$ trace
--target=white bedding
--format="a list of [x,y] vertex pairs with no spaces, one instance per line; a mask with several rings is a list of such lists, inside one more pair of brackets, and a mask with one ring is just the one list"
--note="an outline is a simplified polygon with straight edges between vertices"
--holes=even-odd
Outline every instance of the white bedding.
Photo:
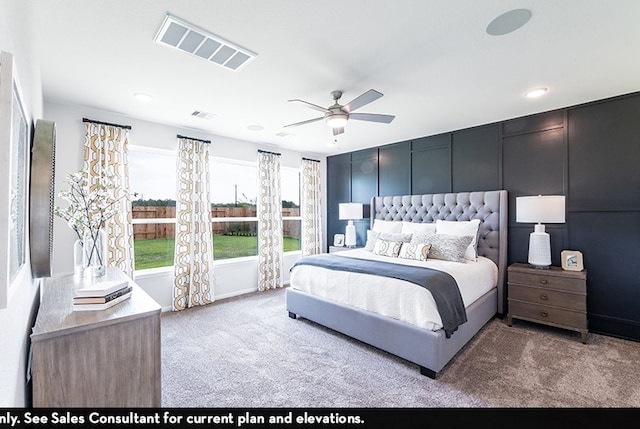
[[[442,328],[442,322],[431,293],[427,289],[406,281],[367,274],[328,270],[320,267],[303,265],[294,267],[291,273],[290,282],[291,287],[308,293],[407,322],[422,328],[436,331]],[[458,284],[465,307],[467,307],[497,285],[498,268],[489,258],[480,257],[476,260],[462,263],[431,259],[425,262],[376,255],[363,249],[353,249],[334,254],[344,258],[352,257],[418,266],[422,266],[447,272],[455,279]]]

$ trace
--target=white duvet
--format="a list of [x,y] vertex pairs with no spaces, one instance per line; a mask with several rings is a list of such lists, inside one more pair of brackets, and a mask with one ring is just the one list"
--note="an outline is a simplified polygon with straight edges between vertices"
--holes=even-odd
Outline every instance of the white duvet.
[[[410,323],[422,328],[436,331],[442,328],[442,322],[432,295],[427,289],[406,281],[379,276],[341,271],[336,271],[314,266],[303,265],[294,267],[291,273],[290,282],[291,287],[311,294]],[[480,257],[475,261],[468,261],[461,263],[430,259],[425,262],[376,255],[363,249],[355,249],[339,252],[334,255],[347,258],[352,257],[426,267],[447,272],[455,279],[459,287],[465,308],[497,285],[498,271],[497,266],[488,258]]]

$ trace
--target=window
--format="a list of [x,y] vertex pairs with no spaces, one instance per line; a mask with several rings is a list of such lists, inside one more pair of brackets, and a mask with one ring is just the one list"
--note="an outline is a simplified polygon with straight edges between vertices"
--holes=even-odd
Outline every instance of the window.
[[300,244],[301,240],[300,192],[300,170],[281,166],[282,209],[283,225],[283,242],[284,252],[301,250]]
[[138,146],[130,146],[129,153],[129,167],[130,187],[132,194],[132,205],[134,240],[135,269],[139,270],[173,265],[175,236],[176,178],[176,154],[172,151],[156,149],[150,149]]
[[257,164],[217,158],[211,158],[210,167],[213,243],[214,260],[220,260],[257,255],[257,215],[256,211],[257,191]]
[[[173,266],[175,238],[176,194],[176,152],[131,145],[129,150],[130,178],[134,232],[135,270]],[[223,260],[257,255],[257,164],[252,162],[210,157],[210,191],[214,260]],[[300,233],[301,227],[299,169],[281,167],[282,186],[283,248],[285,252],[300,250]]]

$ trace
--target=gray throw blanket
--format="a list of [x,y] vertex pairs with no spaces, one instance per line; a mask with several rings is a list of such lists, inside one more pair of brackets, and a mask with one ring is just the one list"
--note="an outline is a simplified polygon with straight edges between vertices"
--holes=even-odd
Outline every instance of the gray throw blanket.
[[335,270],[345,271],[383,276],[404,280],[418,285],[425,288],[431,292],[441,317],[446,337],[449,338],[458,327],[467,321],[466,313],[460,292],[457,283],[453,277],[448,273],[424,267],[417,267],[350,257],[343,257],[332,254],[319,254],[301,258],[291,268],[301,265],[310,265]]

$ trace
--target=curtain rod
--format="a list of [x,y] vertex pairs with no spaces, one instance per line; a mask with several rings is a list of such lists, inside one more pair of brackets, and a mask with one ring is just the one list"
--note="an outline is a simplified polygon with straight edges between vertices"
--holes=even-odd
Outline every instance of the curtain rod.
[[125,129],[131,129],[132,127],[128,125],[123,125],[93,120],[85,118],[82,119],[83,122],[87,122],[104,125],[117,127]]
[[322,161],[318,160],[304,157],[302,157],[302,161],[303,160],[309,161],[316,162],[320,163]]
[[177,137],[178,138],[183,139],[187,139],[202,142],[208,144],[212,143],[211,142],[210,140],[206,140],[190,137],[178,134]]
[[279,156],[281,156],[281,153],[277,153],[263,150],[258,149],[258,153],[265,153],[274,155]]

